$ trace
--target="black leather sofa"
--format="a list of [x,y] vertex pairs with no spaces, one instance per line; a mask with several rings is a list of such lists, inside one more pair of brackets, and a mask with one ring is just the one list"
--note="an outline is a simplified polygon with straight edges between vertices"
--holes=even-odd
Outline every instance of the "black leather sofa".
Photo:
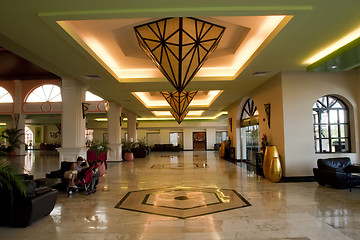
[[133,152],[134,158],[144,158],[150,153],[150,149],[146,147],[135,147],[137,148],[132,148],[131,151]]
[[180,147],[179,145],[175,146],[172,145],[174,144],[155,144],[153,148],[152,147],[152,151],[169,151],[176,152],[180,151]]
[[14,189],[10,191],[3,189],[0,194],[0,224],[3,225],[15,227],[26,227],[35,221],[51,213],[55,205],[58,195],[58,191],[49,187],[42,186],[37,188],[35,181],[31,180],[25,180],[26,190],[26,196],[20,193],[20,191]]
[[346,157],[336,157],[338,158],[317,159],[317,168],[313,168],[313,172],[316,180],[320,185],[329,185],[336,188],[344,188],[353,186],[360,185],[360,177],[350,174],[352,173],[348,170],[352,167],[350,158]]

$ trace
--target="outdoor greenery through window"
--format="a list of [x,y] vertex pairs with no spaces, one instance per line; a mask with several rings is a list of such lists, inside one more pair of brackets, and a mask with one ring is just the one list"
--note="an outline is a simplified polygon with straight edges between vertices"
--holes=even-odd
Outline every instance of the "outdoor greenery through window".
[[336,97],[327,95],[319,98],[313,106],[313,120],[314,130],[315,148],[315,152],[319,153],[350,152],[350,146],[349,113],[348,108],[345,103]]

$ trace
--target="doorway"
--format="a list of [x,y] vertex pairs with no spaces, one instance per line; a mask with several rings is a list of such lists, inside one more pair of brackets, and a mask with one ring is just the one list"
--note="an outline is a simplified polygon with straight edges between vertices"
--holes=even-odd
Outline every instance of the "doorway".
[[205,151],[206,149],[206,132],[193,132],[193,150],[196,151]]
[[32,131],[29,127],[25,126],[25,145],[27,150],[33,150],[34,148],[34,135]]

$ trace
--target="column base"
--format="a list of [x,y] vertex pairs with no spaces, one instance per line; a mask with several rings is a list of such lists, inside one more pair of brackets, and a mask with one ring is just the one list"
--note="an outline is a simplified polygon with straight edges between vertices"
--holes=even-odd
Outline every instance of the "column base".
[[107,161],[112,162],[121,162],[123,161],[122,156],[122,145],[120,144],[109,144],[109,147],[112,149],[108,151],[107,156]]
[[75,162],[76,162],[77,157],[80,156],[86,159],[87,148],[83,147],[85,148],[59,148],[55,149],[59,152],[59,161],[60,159],[59,165],[62,161]]

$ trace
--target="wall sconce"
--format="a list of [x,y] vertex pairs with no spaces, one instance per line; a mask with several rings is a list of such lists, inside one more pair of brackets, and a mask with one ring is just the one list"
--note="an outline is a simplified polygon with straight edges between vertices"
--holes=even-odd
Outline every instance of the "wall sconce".
[[85,119],[86,115],[87,110],[88,111],[90,104],[91,103],[82,103],[82,111],[83,119]]
[[269,130],[270,128],[270,104],[264,104],[266,116],[268,124]]
[[232,132],[232,118],[230,118],[228,119],[230,128],[230,132]]

